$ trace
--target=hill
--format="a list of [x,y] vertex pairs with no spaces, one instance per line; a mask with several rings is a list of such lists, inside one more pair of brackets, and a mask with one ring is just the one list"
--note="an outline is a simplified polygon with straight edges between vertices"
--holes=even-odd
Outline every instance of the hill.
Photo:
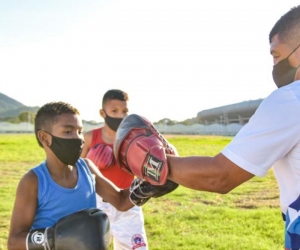
[[8,96],[1,93],[0,94],[0,118],[13,117],[17,116],[21,113],[30,111],[31,112],[36,113],[39,107],[30,107],[23,104]]
[[[0,93],[0,120],[5,121],[10,121],[11,123],[11,118],[18,117],[20,113],[28,112],[36,114],[36,113],[39,108],[38,106],[30,107],[32,106],[27,106],[12,98],[2,93]],[[181,123],[185,125],[191,125],[197,123],[197,118],[195,117],[196,118],[187,119],[183,121],[180,122],[171,120],[168,118],[163,119],[157,122],[154,122],[154,124],[158,124],[160,123],[169,125],[173,125],[179,123]],[[83,119],[83,121],[90,124],[94,126],[95,125],[97,126],[102,123],[98,123],[93,121],[87,121]]]

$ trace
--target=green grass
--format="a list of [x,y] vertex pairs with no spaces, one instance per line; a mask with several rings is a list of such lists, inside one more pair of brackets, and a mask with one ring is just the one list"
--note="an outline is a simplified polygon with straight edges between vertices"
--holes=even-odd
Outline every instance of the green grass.
[[[150,199],[143,207],[145,224],[150,250],[200,250],[210,249],[219,250],[239,249],[260,250],[283,250],[283,225],[279,205],[279,193],[273,171],[269,172],[264,178],[255,177],[248,182],[238,187],[228,194],[224,195],[196,191],[181,187],[166,196],[155,199]],[[0,134],[0,250],[5,249],[9,227],[9,221],[14,200],[16,187],[22,175],[45,158],[44,151],[38,147],[33,134]],[[213,155],[219,152],[231,141],[232,137],[202,136],[166,136],[171,143],[176,147],[180,155],[184,156],[191,155]]]

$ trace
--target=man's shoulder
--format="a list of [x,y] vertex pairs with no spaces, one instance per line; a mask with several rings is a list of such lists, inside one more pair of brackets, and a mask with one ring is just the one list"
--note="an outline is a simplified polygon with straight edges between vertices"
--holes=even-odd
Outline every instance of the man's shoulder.
[[300,80],[293,82],[293,83],[277,89],[273,91],[262,101],[261,105],[264,104],[272,104],[276,105],[286,103],[298,103],[300,100]]

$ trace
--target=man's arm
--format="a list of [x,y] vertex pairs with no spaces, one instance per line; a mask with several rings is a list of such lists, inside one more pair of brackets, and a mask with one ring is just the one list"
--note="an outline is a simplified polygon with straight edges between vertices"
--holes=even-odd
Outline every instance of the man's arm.
[[93,131],[92,130],[87,132],[84,135],[84,142],[85,140],[83,148],[81,155],[82,158],[85,158],[90,148],[92,139],[92,135]]
[[192,189],[212,192],[227,193],[234,188],[253,177],[253,175],[239,167],[228,159],[221,153],[213,157],[189,156],[191,157],[178,157],[174,148],[155,128],[153,124],[145,118],[135,114],[133,114],[124,118],[116,133],[116,139],[114,145],[114,154],[117,162],[120,167],[125,170],[148,182],[153,185],[164,185],[168,179],[178,184]]
[[16,197],[14,206],[11,218],[10,226],[10,230],[7,244],[8,250],[26,250],[26,237],[29,232],[33,222],[36,211],[37,203],[38,181],[36,176],[34,172],[30,171],[21,179],[17,188]]
[[120,190],[122,189],[120,189],[116,186],[109,180],[102,175],[102,174],[92,161],[86,158],[85,159],[85,160],[91,172],[95,175],[96,185],[96,190],[97,194],[103,198],[106,201],[110,203],[117,209],[120,211],[126,211],[135,205],[130,201],[129,197],[130,193],[129,189]]
[[252,178],[254,175],[242,169],[227,158],[221,153],[220,153],[214,157],[188,156],[190,157],[180,157],[169,155],[167,157],[169,168],[169,172],[168,179],[169,179],[185,187],[197,190],[213,192],[224,194],[229,192],[236,187]]

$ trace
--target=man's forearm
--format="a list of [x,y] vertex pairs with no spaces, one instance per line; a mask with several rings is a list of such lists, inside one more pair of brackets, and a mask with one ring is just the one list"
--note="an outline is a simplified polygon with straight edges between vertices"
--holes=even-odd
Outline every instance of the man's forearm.
[[169,179],[181,185],[195,190],[204,191],[209,191],[214,192],[219,191],[219,179],[220,173],[216,173],[214,169],[211,157],[201,157],[197,156],[185,157],[180,157],[168,156],[169,170]]
[[181,185],[195,190],[222,193],[222,194],[227,193],[237,186],[253,177],[253,175],[247,172],[236,165],[229,160],[222,154],[218,154],[217,156],[213,157],[189,156],[191,157],[179,157],[168,155],[169,173],[168,178],[173,181]]

